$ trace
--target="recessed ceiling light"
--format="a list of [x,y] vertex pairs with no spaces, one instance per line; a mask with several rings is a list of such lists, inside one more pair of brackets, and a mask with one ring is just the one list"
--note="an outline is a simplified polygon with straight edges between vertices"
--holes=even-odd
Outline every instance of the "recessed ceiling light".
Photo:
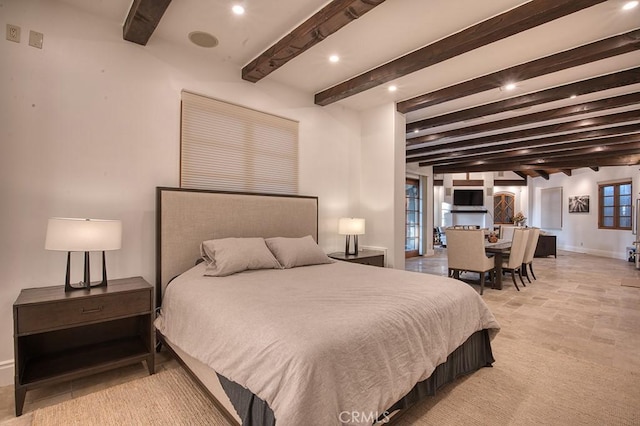
[[332,55],[329,57],[329,61],[332,63],[336,63],[339,62],[340,59],[338,55]]
[[514,90],[516,88],[516,84],[514,83],[510,83],[504,86],[505,90]]
[[398,88],[394,85],[392,85],[388,87],[388,90],[391,92],[395,92],[397,89]]
[[624,10],[630,10],[638,6],[639,2],[637,1],[630,1],[626,3],[625,3],[622,8]]
[[412,132],[416,133],[419,133],[419,129],[416,129]]
[[201,47],[210,48],[217,46],[219,42],[217,38],[209,33],[201,31],[194,31],[188,34],[189,40],[196,45]]
[[572,94],[570,97],[570,99],[575,99],[577,96],[578,95]]
[[231,7],[234,14],[239,15],[243,15],[245,12],[245,8],[241,5],[237,5],[237,4]]

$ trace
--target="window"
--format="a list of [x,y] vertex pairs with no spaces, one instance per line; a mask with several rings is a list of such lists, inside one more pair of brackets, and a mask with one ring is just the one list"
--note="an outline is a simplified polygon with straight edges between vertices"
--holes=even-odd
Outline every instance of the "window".
[[631,230],[632,224],[632,217],[631,213],[632,205],[632,192],[631,181],[626,182],[602,184],[599,185],[599,216],[598,221],[600,229],[608,229]]
[[298,122],[247,108],[183,91],[182,96],[180,183],[180,187],[248,192],[263,192],[289,194],[298,194]]
[[420,232],[420,201],[419,180],[407,178],[405,187],[406,191],[406,198],[405,202],[406,218],[405,249],[405,257],[413,257],[418,256],[419,252]]
[[509,224],[513,222],[514,210],[514,195],[510,193],[499,193],[494,195],[493,199],[494,201],[494,210],[493,214],[494,224]]

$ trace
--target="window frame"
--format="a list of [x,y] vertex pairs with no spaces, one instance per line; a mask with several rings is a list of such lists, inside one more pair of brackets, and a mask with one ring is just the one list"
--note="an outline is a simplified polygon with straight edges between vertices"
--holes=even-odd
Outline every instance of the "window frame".
[[[627,231],[632,230],[633,224],[632,205],[633,207],[633,192],[632,179],[614,182],[598,183],[598,229],[611,230],[620,230]],[[605,198],[604,191],[605,187],[614,187],[613,202],[613,206],[605,206],[604,199]],[[613,226],[608,226],[604,225],[604,218],[609,216],[604,216],[604,211],[605,207],[613,207],[614,215],[612,216],[614,221]],[[630,214],[630,223],[628,227],[620,226],[620,219],[628,216],[621,216],[621,208],[627,206],[628,206]],[[620,191],[621,187],[625,185],[630,185],[630,194],[623,194],[630,197],[630,204],[621,204],[620,201],[621,196]]]

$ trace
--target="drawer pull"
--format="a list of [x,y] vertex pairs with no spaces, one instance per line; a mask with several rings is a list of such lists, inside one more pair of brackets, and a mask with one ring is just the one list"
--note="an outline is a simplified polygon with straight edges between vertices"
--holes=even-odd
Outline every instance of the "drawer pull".
[[81,314],[88,314],[100,312],[103,310],[103,306],[98,306],[100,307],[90,309],[82,308]]

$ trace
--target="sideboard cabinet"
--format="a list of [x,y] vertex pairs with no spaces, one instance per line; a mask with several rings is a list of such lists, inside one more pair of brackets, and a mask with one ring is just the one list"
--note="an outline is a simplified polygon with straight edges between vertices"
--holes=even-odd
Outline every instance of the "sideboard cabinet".
[[536,257],[546,257],[552,255],[557,258],[556,245],[556,235],[544,235],[540,234],[534,255]]

